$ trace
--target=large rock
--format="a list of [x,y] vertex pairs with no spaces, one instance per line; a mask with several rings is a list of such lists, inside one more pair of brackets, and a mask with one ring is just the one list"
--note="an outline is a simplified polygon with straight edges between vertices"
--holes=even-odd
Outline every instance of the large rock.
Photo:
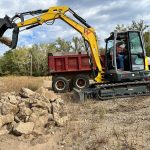
[[28,121],[32,122],[36,122],[37,121],[39,117],[36,113],[32,113],[30,116]]
[[15,92],[7,93],[9,92],[1,94],[1,99],[4,103],[4,101],[9,102],[10,102],[10,100],[14,101],[14,99],[16,103],[17,102],[16,99],[16,93]]
[[9,115],[7,115],[2,116],[1,114],[0,119],[0,128],[6,124],[10,123],[14,121],[14,115],[12,114],[7,114]]
[[19,111],[19,108],[17,106],[7,102],[4,102],[1,107],[1,112],[3,115],[12,114],[12,113],[15,114]]
[[61,108],[60,104],[55,102],[53,102],[52,105],[52,113],[54,114],[55,113],[59,113],[59,112]]
[[31,116],[32,111],[29,107],[29,104],[27,104],[24,102],[23,102],[19,104],[19,109],[20,109],[19,113],[25,115],[29,116],[30,114]]
[[30,116],[32,114],[32,110],[29,108],[25,107],[20,110],[21,112],[20,113],[24,114],[22,115]]
[[44,127],[45,127],[45,126],[48,122],[49,116],[47,115],[43,115],[45,116],[41,116],[37,119],[39,120],[36,120],[35,124],[35,128]]
[[43,88],[45,87],[40,87],[37,91],[36,89],[36,93],[39,93],[40,95],[44,95],[47,90],[48,89]]
[[[18,122],[20,120],[24,122],[27,122],[28,121],[31,114],[32,114],[32,110],[31,109],[24,106],[25,107],[20,107],[20,110],[18,114],[16,115],[18,116],[15,116],[16,121]],[[22,104],[22,106],[23,106],[23,105]],[[17,117],[18,117],[18,118],[17,119]],[[18,121],[18,119],[19,119],[19,120]]]
[[7,126],[5,126],[1,128],[0,131],[0,135],[8,134],[10,132],[7,130]]
[[9,102],[12,104],[17,105],[19,102],[14,95],[10,95],[9,97],[8,95]]
[[33,122],[29,122],[25,123],[21,122],[16,126],[18,127],[14,127],[13,132],[15,135],[29,134],[31,134],[34,128],[34,123]]
[[8,96],[3,96],[0,101],[2,102],[0,103],[9,102]]
[[33,113],[35,113],[35,115],[39,117],[40,116],[47,115],[48,114],[48,110],[46,109],[39,108],[35,107],[33,107],[31,108]]
[[49,91],[46,89],[42,87],[40,88],[39,88],[36,92],[40,94],[47,99],[52,102],[61,97],[61,96],[56,94],[56,93],[53,92],[55,91]]
[[55,91],[47,91],[45,94],[46,97],[49,98],[50,101],[52,102],[59,98],[61,98],[61,96],[56,94],[56,93],[53,92]]
[[31,90],[27,88],[22,88],[20,92],[20,95],[25,98],[27,98],[31,97],[35,95],[35,94],[36,93]]
[[48,109],[49,106],[47,105],[51,105],[49,102],[49,104],[43,101],[39,101],[41,100],[37,101],[37,102],[32,104],[32,107],[36,107],[46,109]]
[[30,104],[37,103],[38,100],[32,97],[33,98],[22,98],[21,101],[24,102],[25,102],[26,106],[29,107],[32,105]]

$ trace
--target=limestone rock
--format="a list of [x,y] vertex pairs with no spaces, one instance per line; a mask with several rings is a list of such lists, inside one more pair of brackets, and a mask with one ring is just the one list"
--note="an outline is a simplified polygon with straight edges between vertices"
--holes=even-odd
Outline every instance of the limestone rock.
[[9,101],[12,105],[13,103],[14,105],[19,103],[19,101],[17,101],[16,97],[13,95],[9,95],[11,96],[8,96]]
[[27,88],[22,88],[20,92],[20,95],[25,98],[28,98],[34,95],[36,95],[34,94],[36,93],[31,90]]
[[37,113],[32,113],[30,116],[28,121],[32,122],[36,122],[38,119],[40,117],[35,114]]
[[59,113],[60,108],[61,108],[59,103],[53,102],[52,105],[52,113],[54,114],[55,113]]
[[36,120],[35,124],[35,128],[43,127],[47,124],[48,120],[48,115],[43,115],[45,116],[41,116],[37,119],[39,120]]
[[29,134],[31,134],[34,128],[34,123],[33,122],[29,122],[25,123],[21,122],[17,125],[18,126],[13,129],[13,133],[16,135]]
[[41,108],[48,109],[48,105],[47,107],[48,104],[42,101],[37,101],[37,102],[32,104],[32,107],[36,107]]
[[36,93],[39,93],[40,95],[44,95],[46,91],[47,90],[43,87],[40,87],[37,91],[36,89]]
[[[19,113],[15,116],[15,120],[18,122],[19,121],[20,123],[19,119],[20,120],[24,122],[27,122],[29,120],[29,116],[32,114],[32,110],[30,108],[24,107],[20,107],[20,109]],[[22,104],[22,106],[23,106],[23,105]],[[25,105],[24,104],[24,106],[25,106]]]
[[1,99],[2,104],[4,102],[9,102],[8,96],[3,96]]
[[49,102],[52,102],[61,97],[52,91],[46,91],[44,96],[48,99],[51,101]]
[[30,116],[32,114],[32,110],[30,108],[24,107],[22,108],[21,108],[19,113],[23,115]]
[[6,124],[10,123],[14,121],[14,115],[12,114],[7,114],[9,115],[4,115],[2,116],[1,114],[0,119],[0,128]]
[[2,105],[1,109],[1,113],[4,115],[11,114],[11,113],[16,114],[19,110],[17,106],[7,102],[4,102]]
[[7,126],[4,126],[4,127],[0,129],[0,135],[8,134],[10,132],[7,130]]
[[33,113],[35,113],[35,115],[39,117],[40,116],[47,115],[48,114],[48,110],[46,109],[39,108],[35,107],[33,107],[31,108]]

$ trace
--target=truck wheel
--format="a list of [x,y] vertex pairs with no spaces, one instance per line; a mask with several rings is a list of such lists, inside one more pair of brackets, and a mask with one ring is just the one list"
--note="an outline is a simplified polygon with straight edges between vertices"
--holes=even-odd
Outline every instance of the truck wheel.
[[69,87],[69,83],[67,79],[64,77],[58,77],[54,78],[54,79],[52,83],[52,88],[55,92],[59,93],[63,93],[68,91]]
[[89,77],[86,75],[80,74],[76,76],[73,80],[73,86],[78,89],[84,89],[88,87],[89,87]]

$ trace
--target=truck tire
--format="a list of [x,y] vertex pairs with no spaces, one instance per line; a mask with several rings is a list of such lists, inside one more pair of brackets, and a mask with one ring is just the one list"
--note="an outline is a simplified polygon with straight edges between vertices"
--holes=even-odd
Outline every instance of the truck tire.
[[89,77],[86,75],[80,74],[76,76],[73,80],[73,86],[78,89],[84,89],[88,87],[89,87]]
[[67,92],[69,88],[69,84],[68,80],[64,77],[59,77],[61,76],[54,78],[54,80],[52,82],[52,88],[54,92],[61,93]]

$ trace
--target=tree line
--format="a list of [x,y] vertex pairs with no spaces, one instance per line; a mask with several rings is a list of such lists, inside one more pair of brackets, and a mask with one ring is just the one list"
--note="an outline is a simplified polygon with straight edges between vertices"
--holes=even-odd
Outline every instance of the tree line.
[[47,61],[48,53],[71,52],[75,52],[82,51],[86,48],[84,48],[84,43],[82,39],[83,38],[73,37],[71,41],[67,41],[63,39],[59,38],[54,42],[46,44],[35,44],[30,47],[17,47],[17,48],[13,50],[9,50],[4,53],[3,56],[0,57],[0,75],[30,75],[31,73],[31,66],[32,68],[32,75],[35,76],[40,76],[47,75],[48,73],[48,69],[47,65],[48,65]]
[[[59,38],[54,42],[46,44],[35,44],[30,47],[18,47],[14,50],[9,50],[4,53],[0,58],[0,74],[1,76],[6,75],[26,75],[26,76],[30,75],[31,71],[31,66],[32,68],[32,75],[35,76],[43,76],[48,74],[48,65],[47,61],[48,53],[53,53],[60,52],[64,53],[65,52],[74,52],[85,51],[84,43],[82,38],[77,37],[73,37],[71,41],[67,41],[61,38]],[[144,36],[145,46],[148,56],[150,56],[150,31],[148,30],[150,26],[146,24],[145,24],[143,20],[138,20],[140,21],[132,21],[132,22],[129,26],[125,26],[124,24],[119,25],[119,23],[116,27],[115,30],[120,31],[133,30],[137,30],[142,31]],[[102,49],[101,47],[100,51],[104,51],[103,47]]]

